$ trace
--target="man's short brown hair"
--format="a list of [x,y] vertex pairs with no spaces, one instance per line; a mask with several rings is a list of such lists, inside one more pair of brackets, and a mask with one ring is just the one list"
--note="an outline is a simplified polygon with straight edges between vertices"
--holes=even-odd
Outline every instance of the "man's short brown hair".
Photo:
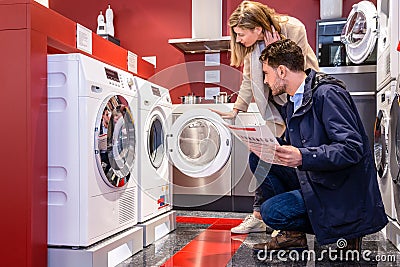
[[300,47],[296,43],[288,39],[280,40],[270,44],[263,50],[260,57],[260,61],[267,64],[273,68],[277,68],[280,64],[286,66],[289,70],[297,72],[298,71],[304,71],[304,56]]

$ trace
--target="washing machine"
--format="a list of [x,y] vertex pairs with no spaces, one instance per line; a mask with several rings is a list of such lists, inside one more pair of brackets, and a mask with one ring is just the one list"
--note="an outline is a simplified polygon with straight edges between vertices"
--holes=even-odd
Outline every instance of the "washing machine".
[[371,1],[362,1],[353,5],[342,32],[341,40],[345,45],[347,55],[350,61],[356,64],[361,64],[376,51],[377,63],[377,92],[388,85],[391,81],[396,80],[399,72],[399,63],[400,55],[396,49],[399,38],[399,25],[400,21],[399,14],[399,1],[393,0],[377,0],[377,9]]
[[172,105],[168,89],[162,87],[141,78],[135,76],[134,80],[139,94],[139,149],[140,153],[139,172],[137,184],[139,189],[138,193],[139,199],[138,221],[141,223],[153,218],[172,209],[172,194],[171,177],[172,173],[167,154],[166,137],[171,123]]
[[[389,217],[389,225],[382,231],[387,238],[397,246],[400,247],[400,226],[395,219],[399,220],[400,210],[400,204],[399,172],[399,168],[398,164],[400,161],[397,142],[398,138],[398,119],[399,115],[398,90],[399,54],[396,50],[396,46],[399,40],[399,2],[396,0],[377,0],[377,8],[369,1],[362,1],[354,5],[349,15],[341,37],[342,42],[345,43],[347,55],[352,62],[358,64],[362,62],[371,55],[375,49],[377,52],[377,73],[376,77],[377,105],[377,116],[375,125],[374,142],[374,152],[375,162],[377,166],[381,193],[385,206],[385,210]],[[388,115],[384,112],[389,104],[390,110]],[[388,116],[389,124],[385,123],[385,117]],[[389,165],[389,172],[385,171],[386,165]],[[383,129],[386,124],[390,129]],[[393,88],[397,88],[393,94]],[[377,48],[374,47],[377,42]]]
[[378,36],[379,22],[376,7],[371,1],[362,1],[361,2],[354,4],[345,24],[342,30],[341,40],[345,45],[347,57],[353,64],[361,64],[367,60],[371,56],[375,56],[376,46]]
[[400,102],[399,95],[400,89],[398,84],[397,89],[393,102],[391,106],[390,115],[390,124],[391,144],[392,146],[390,152],[390,156],[391,160],[390,165],[390,170],[393,182],[394,203],[397,217],[397,220],[400,224],[400,113]]
[[393,158],[389,155],[392,148],[390,128],[390,111],[396,87],[396,83],[392,83],[384,89],[377,93],[377,114],[374,129],[374,158],[378,176],[378,181],[386,213],[391,218],[396,218],[396,214],[394,202],[392,177],[390,170],[390,163]]
[[209,109],[217,109],[221,111],[229,112],[232,108],[228,105],[224,104],[181,104],[173,106],[172,124],[170,132],[168,136],[168,145],[169,155],[173,168],[173,182],[174,206],[182,208],[192,208],[207,205],[215,202],[225,196],[231,196],[231,190],[232,186],[231,179],[232,166],[231,161],[231,153],[233,145],[232,136],[228,128],[223,125],[226,123],[232,124],[232,120],[224,120]]
[[394,106],[396,91],[399,60],[399,53],[395,50],[399,39],[399,5],[398,1],[388,0],[377,0],[377,8],[369,1],[362,1],[354,5],[348,17],[342,33],[341,40],[346,44],[346,52],[350,60],[356,64],[360,64],[366,60],[373,52],[376,48],[377,54],[377,63],[376,86],[377,95],[376,99],[377,107],[377,115],[375,123],[374,136],[374,155],[383,199],[385,203],[385,208],[389,217],[394,218],[396,214],[393,208],[393,193],[391,189],[394,185],[389,181],[397,176],[391,171],[387,171],[387,166],[392,166],[394,162],[391,152],[394,146],[393,135],[394,128],[392,126],[393,119],[392,117]]
[[131,227],[137,223],[137,187],[133,181],[137,176],[137,106],[138,100],[136,88],[133,84],[133,75],[82,54],[48,55],[48,244],[57,246],[86,247]]
[[169,155],[173,166],[173,186],[174,206],[178,209],[196,209],[228,211],[235,210],[235,206],[240,206],[234,200],[234,196],[254,196],[252,174],[248,167],[248,159],[249,151],[229,130],[225,125],[230,124],[244,126],[265,124],[255,103],[251,103],[247,112],[239,113],[235,120],[224,120],[210,109],[226,112],[232,111],[233,106],[232,102],[222,104],[184,104],[174,105],[172,118],[173,122],[168,140]]
[[[393,98],[391,102],[390,116],[389,141],[389,151],[390,175],[392,179],[392,183],[393,207],[392,214],[387,213],[390,217],[400,222],[400,184],[398,167],[400,160],[398,147],[399,137],[398,112],[399,96],[398,79],[400,60],[400,55],[396,48],[400,37],[400,20],[399,16],[400,12],[400,6],[399,1],[393,0],[378,0],[377,3],[378,8],[379,26],[377,74],[378,90],[384,90],[384,88],[394,88],[394,93],[391,94]],[[398,245],[399,241],[399,237],[394,237],[393,233],[388,233],[389,238],[394,244]],[[389,200],[389,190],[385,193],[381,193],[384,200]],[[392,229],[397,229],[393,232],[400,232],[400,227],[397,223]],[[387,189],[391,188],[388,184]]]
[[396,48],[399,41],[400,34],[400,30],[399,26],[400,22],[399,13],[400,15],[400,5],[398,0],[377,0],[378,22],[378,39],[377,56],[377,89],[381,90],[391,82],[397,80],[397,76],[399,72],[400,55]]

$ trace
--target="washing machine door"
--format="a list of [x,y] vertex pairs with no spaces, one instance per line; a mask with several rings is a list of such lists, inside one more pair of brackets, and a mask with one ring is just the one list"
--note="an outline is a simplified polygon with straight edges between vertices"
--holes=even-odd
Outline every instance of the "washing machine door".
[[147,136],[147,152],[151,163],[154,168],[157,169],[161,166],[166,156],[166,130],[165,132],[166,126],[166,119],[163,113],[158,110],[154,110],[151,114],[148,122],[144,129],[148,129]]
[[391,142],[392,146],[390,153],[390,159],[391,157],[390,166],[390,171],[393,181],[393,187],[394,199],[395,207],[397,215],[398,222],[400,218],[400,118],[399,114],[400,110],[399,96],[397,94],[394,99],[391,107],[390,116],[390,129],[392,138]]
[[168,151],[170,159],[176,168],[180,170],[185,175],[196,178],[203,178],[214,174],[224,167],[231,155],[232,143],[230,131],[223,125],[224,121],[217,114],[206,109],[194,109],[182,114],[172,125],[168,140]]
[[384,112],[380,109],[375,120],[374,133],[374,158],[377,171],[379,178],[382,178],[386,174],[388,167],[388,152],[386,136],[386,120]]
[[341,40],[345,45],[348,58],[355,64],[361,64],[370,56],[374,49],[376,43],[378,31],[377,30],[378,25],[377,14],[377,10],[373,3],[369,1],[361,1],[361,2],[354,4],[345,24],[342,31]]
[[392,159],[390,162],[390,170],[392,178],[395,183],[399,183],[400,173],[400,118],[399,114],[400,110],[399,101],[399,96],[396,95],[391,106],[390,115],[390,126],[392,147],[390,153],[390,158]]
[[94,150],[99,171],[103,179],[108,186],[118,188],[126,186],[131,177],[136,155],[135,126],[132,112],[126,99],[120,95],[115,95],[105,100],[101,106],[97,116],[95,128],[95,152]]

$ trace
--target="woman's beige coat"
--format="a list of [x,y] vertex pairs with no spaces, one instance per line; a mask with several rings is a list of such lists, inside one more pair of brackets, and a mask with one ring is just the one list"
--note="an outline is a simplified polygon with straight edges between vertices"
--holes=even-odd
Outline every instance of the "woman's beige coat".
[[[261,114],[269,127],[274,131],[276,136],[281,136],[285,129],[285,125],[278,111],[273,104],[268,103],[268,95],[270,94],[270,90],[268,86],[264,84],[263,77],[262,65],[259,60],[261,53],[259,45],[257,44],[252,53],[251,53],[245,57],[243,71],[243,79],[240,88],[238,98],[233,107],[242,111],[247,111],[248,106],[251,101],[253,96]],[[288,39],[290,39],[297,43],[302,50],[305,58],[305,69],[312,68],[318,71],[319,69],[317,59],[314,52],[308,43],[306,31],[304,24],[302,22],[295,18],[288,16],[284,23],[281,24],[281,33]],[[286,94],[278,96],[274,96],[274,100],[279,104],[283,104],[286,102],[287,98]]]

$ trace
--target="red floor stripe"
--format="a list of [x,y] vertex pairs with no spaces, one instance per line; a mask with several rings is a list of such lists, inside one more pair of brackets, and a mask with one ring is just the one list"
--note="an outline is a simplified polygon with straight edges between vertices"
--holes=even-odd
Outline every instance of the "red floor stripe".
[[193,266],[200,267],[204,266],[208,267],[226,266],[230,260],[247,236],[247,234],[239,235],[231,235],[230,229],[243,221],[242,219],[226,218],[187,217],[177,216],[177,222],[184,223],[211,224],[211,226],[204,231],[169,259],[161,266],[166,267],[176,266],[189,267]]
[[183,223],[203,224],[212,224],[219,220],[221,218],[215,218],[197,217],[191,217],[181,216],[177,216],[176,222]]

